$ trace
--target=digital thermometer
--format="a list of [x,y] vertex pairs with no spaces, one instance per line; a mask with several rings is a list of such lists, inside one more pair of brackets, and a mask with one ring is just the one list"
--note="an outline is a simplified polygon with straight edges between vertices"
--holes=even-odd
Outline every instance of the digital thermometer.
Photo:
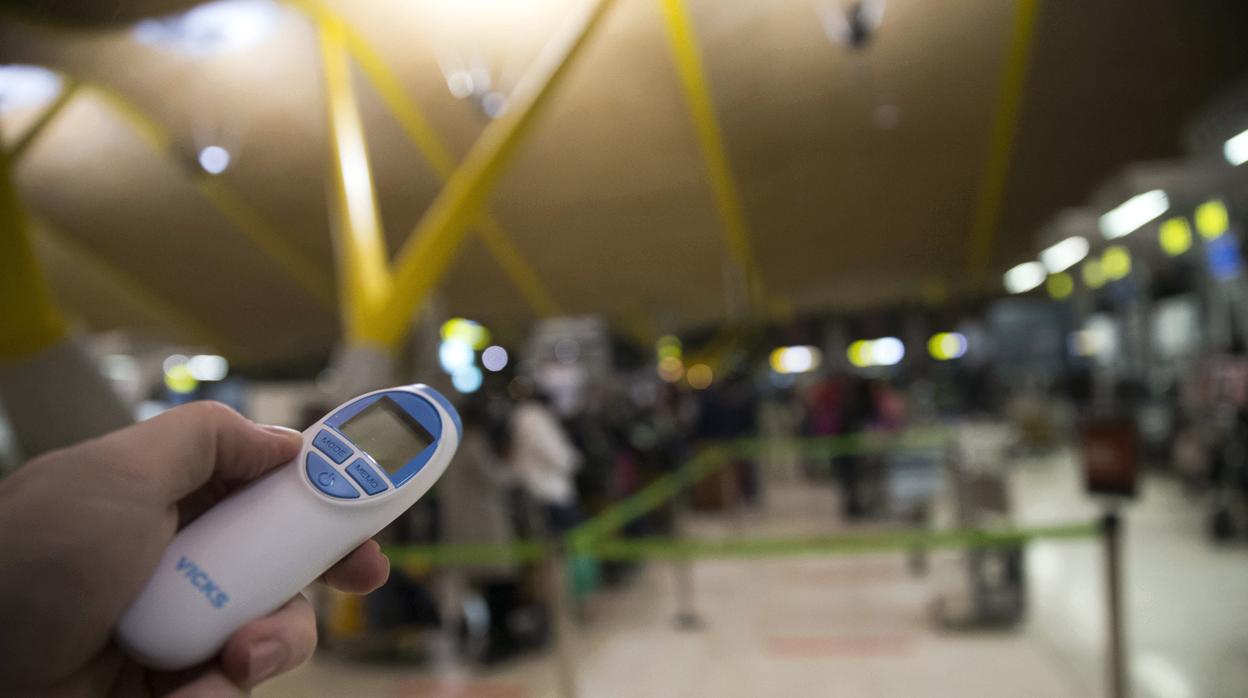
[[460,443],[462,428],[459,416],[443,395],[425,385],[414,385],[372,392],[345,403],[303,432],[304,444],[299,456],[216,505],[176,534],[150,580],[122,618],[116,634],[120,645],[143,665],[164,671],[189,667],[213,657],[236,629],[279,608],[351,551],[413,505],[440,478]]

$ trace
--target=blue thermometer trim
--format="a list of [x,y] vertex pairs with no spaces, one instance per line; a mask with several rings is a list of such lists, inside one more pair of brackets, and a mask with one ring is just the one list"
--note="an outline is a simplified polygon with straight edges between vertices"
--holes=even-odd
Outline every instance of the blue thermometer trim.
[[[424,427],[434,439],[432,443],[395,473],[387,475],[392,484],[397,487],[416,475],[427,463],[435,451],[442,434],[442,421],[436,410],[429,402],[414,394],[401,391],[394,391],[377,394],[362,398],[344,407],[326,420],[325,424],[331,427],[343,438],[354,445],[357,451],[363,454],[368,454],[341,432],[341,425],[372,404],[383,397],[388,397]],[[444,402],[444,407],[450,415],[454,415],[458,433],[462,435],[457,413]],[[446,401],[440,394],[430,391],[440,402]]]

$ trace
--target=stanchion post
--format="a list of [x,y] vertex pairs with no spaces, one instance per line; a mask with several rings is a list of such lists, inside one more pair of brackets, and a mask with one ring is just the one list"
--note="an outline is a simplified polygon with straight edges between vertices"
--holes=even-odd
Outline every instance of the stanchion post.
[[1109,509],[1100,521],[1105,560],[1106,582],[1108,694],[1111,698],[1126,698],[1128,692],[1122,607],[1121,552],[1121,518],[1116,509]]
[[561,544],[556,546],[545,559],[545,575],[551,606],[551,628],[554,634],[556,679],[560,696],[564,698],[575,698],[579,695],[575,671],[574,640],[572,635],[574,631],[569,600],[570,586],[567,574],[569,558],[567,548]]
[[[693,579],[692,559],[688,557],[678,557],[672,560],[675,587],[676,609],[674,621],[677,628],[684,630],[695,630],[702,627],[702,621],[696,609]],[[682,520],[688,508],[688,490],[683,490],[672,498],[673,514],[673,534],[678,540],[682,535]]]

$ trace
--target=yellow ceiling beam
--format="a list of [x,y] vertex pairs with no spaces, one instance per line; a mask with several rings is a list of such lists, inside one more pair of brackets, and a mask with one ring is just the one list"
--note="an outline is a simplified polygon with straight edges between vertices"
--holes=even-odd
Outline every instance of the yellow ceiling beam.
[[45,108],[39,116],[16,141],[14,145],[9,151],[9,161],[15,163],[20,161],[26,151],[44,131],[49,124],[58,116],[77,93],[81,83],[69,77],[65,77],[61,91],[53,102]]
[[333,198],[332,230],[334,234],[343,319],[349,342],[383,343],[374,335],[375,318],[390,294],[391,275],[362,121],[351,78],[349,62],[340,20],[323,16],[316,21],[325,85],[325,95],[330,131],[330,180]]
[[978,283],[989,268],[1000,218],[1021,110],[1027,71],[1041,0],[1016,0],[1010,40],[1003,67],[999,91],[989,132],[982,178],[975,200],[968,247],[968,270],[971,283]]
[[392,346],[401,341],[408,331],[413,313],[441,281],[469,225],[475,221],[483,208],[487,196],[541,112],[601,21],[613,0],[587,0],[578,17],[564,25],[538,56],[529,72],[515,88],[507,112],[489,124],[411,233],[396,259],[393,293],[383,315],[381,330]]
[[764,294],[761,276],[752,251],[749,231],[739,193],[727,153],[691,19],[683,0],[659,0],[665,22],[669,46],[699,143],[728,251],[733,260],[743,272],[750,300],[754,308],[761,308]]
[[0,359],[16,359],[48,348],[67,336],[67,322],[56,305],[46,279],[41,270],[31,242],[28,216],[20,201],[12,175],[12,162],[8,154],[0,148],[0,319]]
[[31,218],[41,237],[72,259],[73,263],[104,279],[111,288],[130,302],[143,308],[156,320],[180,333],[178,339],[204,345],[236,359],[246,359],[247,353],[235,344],[200,321],[192,317],[145,284],[135,279],[133,275],[89,250],[79,241],[57,229],[49,222],[33,214]]
[[[219,176],[199,173],[192,175],[192,182],[200,193],[207,199],[260,249],[270,257],[302,288],[326,308],[333,308],[335,304],[333,285],[329,275],[294,246],[226,181]],[[131,102],[115,91],[97,84],[83,85],[102,98],[114,113],[123,118],[136,133],[155,150],[179,162],[185,159],[185,154],[177,150],[170,133]]]
[[[41,236],[71,256],[75,263],[92,270],[97,275],[107,279],[109,284],[135,302],[145,307],[162,322],[178,329],[187,339],[207,345],[237,357],[243,354],[236,346],[199,322],[191,318],[116,266],[104,261],[71,238],[57,231],[49,222],[30,212],[25,211],[23,232],[29,245],[30,229],[37,228]],[[21,136],[7,154],[9,165],[16,164],[32,145],[78,93],[82,83],[66,75],[62,91]],[[39,314],[61,313],[53,306],[50,310],[46,301],[38,301],[43,306]],[[22,259],[23,253],[6,251],[6,258]],[[22,244],[17,235],[8,240],[9,245]],[[56,323],[67,324],[63,317],[59,320],[44,320],[45,324]],[[19,282],[20,274],[12,279],[29,287],[30,278]],[[6,229],[16,226],[6,214]],[[60,334],[52,333],[48,343],[59,338]],[[6,213],[17,209],[6,207]],[[28,276],[32,271],[22,271]]]
[[[455,171],[456,162],[449,149],[417,104],[408,94],[395,72],[389,68],[376,50],[357,31],[317,0],[291,0],[291,4],[310,15],[319,24],[332,24],[345,43],[347,50],[376,90],[390,113],[416,148],[444,183]],[[560,315],[563,311],[538,275],[506,233],[502,225],[484,208],[475,222],[475,227],[487,249],[533,310],[540,316]]]

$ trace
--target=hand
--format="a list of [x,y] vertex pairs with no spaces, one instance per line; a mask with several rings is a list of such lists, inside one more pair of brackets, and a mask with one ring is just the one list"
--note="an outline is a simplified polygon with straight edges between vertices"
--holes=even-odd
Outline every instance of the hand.
[[[123,655],[112,640],[113,627],[149,579],[175,532],[235,489],[297,456],[302,444],[297,431],[255,424],[220,403],[200,402],[179,407],[144,422],[85,443],[42,455],[0,483],[0,694],[48,693],[97,696],[106,694],[203,696],[240,694],[265,679],[294,668],[310,657],[316,644],[315,620],[310,604],[300,595],[272,614],[242,627],[230,638],[217,659],[184,672],[148,672]],[[388,576],[389,562],[370,539],[325,573],[324,582],[344,591],[365,593],[379,587]]]

